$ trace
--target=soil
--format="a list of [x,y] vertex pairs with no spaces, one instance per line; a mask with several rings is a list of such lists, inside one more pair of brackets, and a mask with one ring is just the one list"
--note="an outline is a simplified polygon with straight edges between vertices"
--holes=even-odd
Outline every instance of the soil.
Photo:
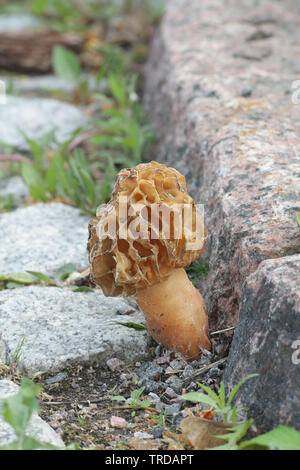
[[[195,361],[190,365],[178,354],[165,351],[153,341],[152,356],[149,361],[126,366],[116,358],[112,358],[104,365],[80,366],[69,368],[54,377],[55,383],[49,383],[50,376],[39,377],[38,382],[44,384],[40,397],[40,415],[61,437],[66,445],[76,442],[80,449],[124,450],[128,449],[141,450],[177,450],[189,448],[180,430],[180,421],[186,416],[199,413],[199,408],[188,402],[179,398],[181,394],[199,389],[195,382],[200,381],[218,392],[219,385],[229,346],[228,336],[220,333],[213,341],[213,353],[204,355],[200,361]],[[149,400],[147,408],[135,408],[129,402],[111,400],[115,395],[129,399],[132,392],[145,386],[139,401]],[[195,379],[192,374],[201,372]],[[150,371],[151,378],[145,378]],[[155,391],[151,392],[151,386]]]

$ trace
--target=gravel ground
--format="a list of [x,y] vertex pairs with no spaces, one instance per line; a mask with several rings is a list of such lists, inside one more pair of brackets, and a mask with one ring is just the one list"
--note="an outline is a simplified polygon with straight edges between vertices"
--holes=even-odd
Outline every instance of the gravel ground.
[[[200,360],[187,363],[179,354],[166,351],[153,341],[152,360],[145,362],[138,362],[132,367],[126,367],[116,358],[109,359],[104,366],[95,365],[88,368],[78,367],[67,369],[52,377],[42,376],[35,379],[38,383],[43,383],[43,389],[40,395],[40,415],[62,438],[66,444],[76,442],[81,449],[124,450],[128,449],[141,450],[175,450],[187,448],[179,427],[182,419],[192,413],[196,415],[200,411],[192,403],[180,399],[181,394],[199,389],[196,383],[200,381],[216,391],[218,390],[229,347],[229,337],[224,333],[217,333],[212,336],[213,351],[205,353]],[[130,401],[131,392],[144,387],[140,401],[150,401],[145,408],[135,408]],[[118,400],[111,399],[118,396]]]

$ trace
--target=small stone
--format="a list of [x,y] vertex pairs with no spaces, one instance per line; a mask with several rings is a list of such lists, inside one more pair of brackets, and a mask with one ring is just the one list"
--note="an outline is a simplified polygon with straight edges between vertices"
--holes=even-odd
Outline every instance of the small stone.
[[167,384],[177,393],[179,393],[181,390],[183,385],[183,381],[176,376],[170,376],[166,381]]
[[172,388],[168,387],[167,388],[164,393],[170,398],[177,398],[178,395],[176,393]]
[[164,364],[169,363],[170,359],[170,356],[167,354],[162,356],[158,358],[157,358],[156,362],[158,363],[156,364]]
[[153,402],[155,403],[159,403],[160,401],[160,397],[156,394],[152,392],[148,393],[148,399]]
[[120,360],[116,358],[112,358],[108,360],[107,360],[106,364],[108,368],[112,371],[115,371],[120,369],[120,364],[121,366]]
[[179,370],[181,369],[183,364],[182,363],[181,361],[176,360],[172,360],[170,363],[170,367],[174,370]]
[[163,384],[164,383],[146,379],[144,380],[139,381],[139,385],[143,386],[145,387],[145,391],[146,393],[158,391],[162,389],[163,388]]
[[222,375],[222,371],[217,367],[212,367],[208,372],[208,376],[211,378],[217,378],[221,376]]
[[158,366],[154,364],[151,364],[146,370],[144,374],[144,377],[148,379],[158,379],[162,373],[163,371],[162,367]]
[[182,374],[182,377],[185,378],[189,377],[194,373],[194,369],[191,365],[187,365],[184,370]]
[[105,392],[107,389],[107,384],[105,383],[101,385],[100,390],[100,391]]
[[67,377],[67,373],[65,372],[61,372],[63,373],[59,373],[53,377],[49,378],[44,382],[48,385],[50,385],[56,383],[58,383],[62,381]]
[[184,417],[183,418],[182,412],[181,412],[174,414],[174,416],[172,418],[172,423],[175,427],[179,427],[181,422],[182,421]]
[[241,91],[241,96],[244,97],[248,97],[252,95],[253,90],[251,86],[246,86],[248,87],[244,87]]
[[175,403],[173,404],[165,407],[166,411],[166,415],[171,416],[175,415],[180,411],[181,405],[179,403]]
[[162,426],[158,424],[159,425],[154,426],[154,429],[153,427],[152,432],[153,438],[158,439],[162,437],[163,431],[164,430],[163,426]]
[[153,435],[150,434],[146,432],[145,432],[138,431],[134,433],[134,438],[143,439],[149,439],[153,438]]
[[124,418],[116,416],[111,416],[110,423],[111,426],[115,428],[123,428],[127,427],[128,423],[127,422]]
[[131,448],[135,450],[158,450],[159,448],[158,444],[156,442],[151,435],[151,439],[140,439],[136,438],[128,440],[128,444],[130,447]]

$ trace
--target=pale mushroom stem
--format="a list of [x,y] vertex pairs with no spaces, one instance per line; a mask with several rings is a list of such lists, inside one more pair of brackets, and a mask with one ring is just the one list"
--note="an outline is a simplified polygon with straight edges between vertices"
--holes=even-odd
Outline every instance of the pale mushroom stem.
[[147,322],[149,332],[154,338],[168,349],[179,352],[190,360],[197,359],[201,356],[203,349],[210,350],[211,344],[208,338],[208,322],[203,299],[200,293],[192,284],[183,268],[171,270],[169,277],[166,280],[147,288],[138,290],[136,296],[137,303],[143,312]]

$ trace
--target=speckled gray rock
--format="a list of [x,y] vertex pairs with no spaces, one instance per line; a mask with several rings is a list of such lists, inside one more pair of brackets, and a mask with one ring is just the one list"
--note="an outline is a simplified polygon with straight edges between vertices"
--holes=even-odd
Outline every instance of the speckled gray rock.
[[73,292],[67,289],[51,287],[30,286],[13,290],[0,291],[0,345],[2,342],[2,359],[6,364],[10,363],[12,355],[20,341],[24,340],[18,365],[19,369],[29,375],[39,372],[57,372],[69,365],[74,364],[104,363],[109,357],[116,357],[128,363],[144,358],[149,354],[148,342],[150,337],[145,330],[137,330],[115,323],[131,321],[141,323],[143,319],[137,311],[123,299],[105,297],[100,290],[93,292]]
[[15,175],[0,180],[0,199],[12,195],[16,205],[22,204],[27,196],[29,196],[29,189],[24,183],[21,177]]
[[252,379],[245,383],[238,393],[238,406],[249,407],[248,415],[254,418],[256,425],[264,430],[268,430],[279,424],[286,424],[300,430],[300,274],[300,254],[275,260],[268,260],[261,263],[257,271],[248,278],[244,286],[243,291],[239,322],[236,327],[224,377],[227,388],[231,389],[243,378],[252,373],[260,373],[259,377]]
[[37,98],[25,98],[21,97],[7,96],[6,103],[0,106],[0,151],[1,149],[1,143],[8,145],[21,151],[28,151],[29,147],[24,136],[21,131],[31,139],[37,140],[49,133],[54,132],[56,143],[61,143],[70,138],[76,129],[84,127],[87,123],[87,119],[84,113],[73,105],[53,99]]
[[39,19],[33,16],[25,14],[2,14],[0,17],[0,32],[8,32],[19,31],[25,29],[29,29],[40,26],[41,23]]
[[[61,448],[65,446],[62,440],[50,426],[46,423],[35,413],[34,413],[28,426],[27,435],[41,442],[53,445]],[[0,415],[0,447],[6,445],[11,444],[16,438],[14,431],[10,425],[4,421],[4,420]],[[19,387],[14,383],[8,380],[0,380],[0,399],[8,398],[14,395],[19,392]]]
[[87,253],[86,249],[88,234],[88,217],[82,216],[79,209],[59,203],[52,203],[46,204],[40,203],[8,213],[0,214],[0,232],[1,236],[0,253],[0,273],[4,274],[29,270],[41,272],[49,276],[54,275],[59,268],[68,263],[73,263],[79,271],[88,268]]
[[242,286],[248,275],[254,272],[262,260],[291,255],[300,252],[300,233],[295,216],[300,210],[300,182],[299,173],[300,137],[300,105],[294,105],[296,90],[292,91],[292,83],[299,79],[299,38],[300,32],[299,1],[289,0],[284,2],[237,0],[173,0],[168,2],[162,24],[153,44],[147,69],[144,102],[158,141],[148,157],[175,167],[186,176],[188,189],[198,202],[204,204],[208,241],[203,257],[210,267],[208,276],[202,280],[200,289],[205,298],[211,329],[235,325],[238,317]]

